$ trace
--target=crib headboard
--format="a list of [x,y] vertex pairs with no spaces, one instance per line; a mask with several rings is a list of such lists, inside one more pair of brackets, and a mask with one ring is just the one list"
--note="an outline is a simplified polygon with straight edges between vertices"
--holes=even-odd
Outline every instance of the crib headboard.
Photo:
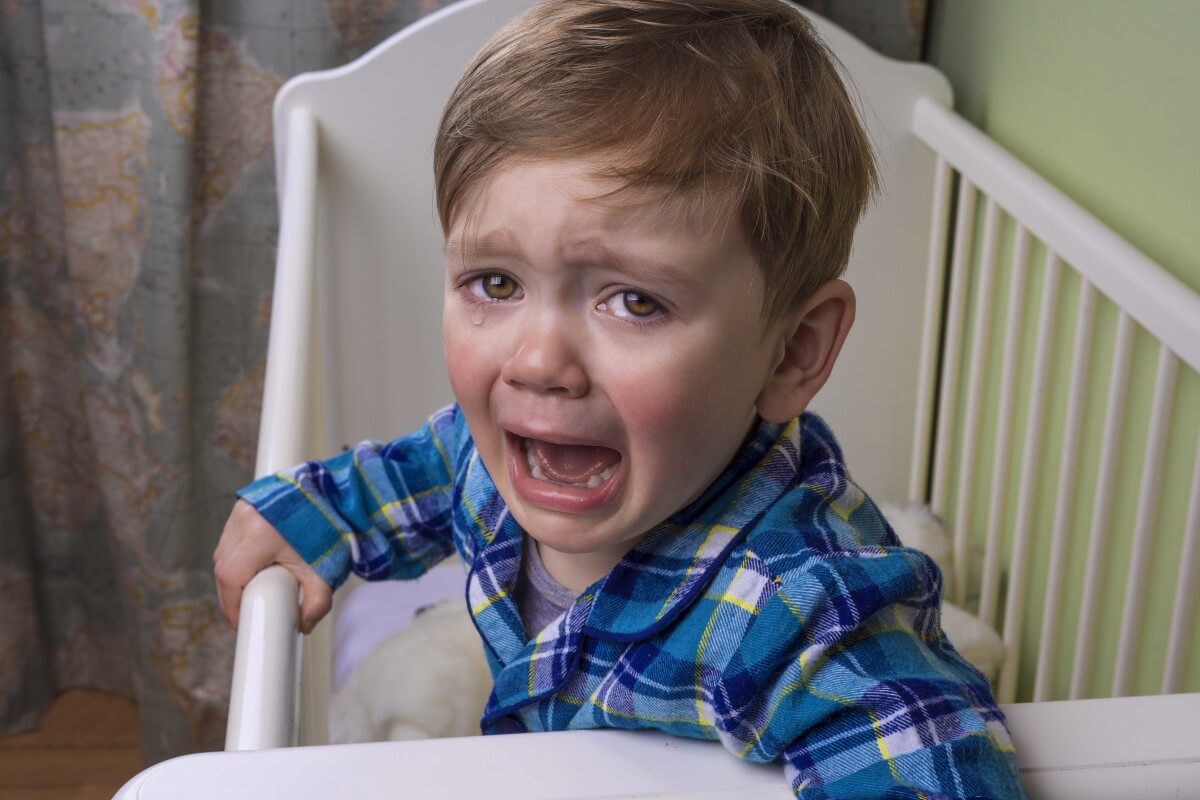
[[[1103,318],[1101,295],[1122,300],[1113,397],[1143,373],[1129,350],[1135,324],[1166,343],[1155,396],[1145,480],[1130,571],[1143,585],[1148,563],[1168,558],[1179,564],[1179,589],[1166,602],[1133,590],[1133,610],[1173,608],[1166,687],[1196,687],[1200,658],[1186,656],[1195,646],[1198,469],[1189,466],[1190,485],[1159,496],[1161,456],[1195,458],[1200,300],[1143,258],[1126,274],[1130,248],[1092,220],[1081,227],[1067,223],[1087,216],[948,111],[950,87],[933,68],[885,60],[824,20],[814,19],[819,32],[846,67],[880,162],[884,193],[858,230],[848,275],[859,296],[859,319],[829,385],[815,403],[842,439],[854,477],[877,499],[926,498],[956,526],[960,553],[977,543],[985,552],[979,602],[984,613],[1001,624],[1021,666],[1037,656],[1062,659],[1070,621],[1040,623],[1042,608],[1099,608],[1080,617],[1114,616],[1102,601],[1107,522],[1123,519],[1105,505],[1122,453],[1106,450],[1098,484],[1087,471],[1090,408],[1081,389],[1064,401],[1070,413],[1054,411],[1051,365],[1076,316],[1054,310],[1078,296],[1083,362],[1092,350],[1092,320]],[[262,473],[333,452],[361,438],[383,438],[414,428],[450,396],[440,357],[441,240],[433,205],[432,144],[439,115],[460,70],[489,35],[533,0],[468,0],[424,18],[343,69],[297,76],[276,97],[275,126],[281,229],[257,470]],[[1038,291],[1025,292],[1022,277],[999,284],[1017,287],[999,336],[1011,344],[1001,380],[990,381],[991,300],[1009,295],[996,288],[996,262],[1012,262],[1024,276],[1037,240],[1049,243],[1055,252]],[[329,665],[328,624],[307,639],[298,737],[304,744],[324,741]],[[1096,519],[1086,601],[1063,600],[1063,564],[1080,557],[1081,538],[1070,533],[1089,519]],[[229,749],[286,744],[286,732],[235,733],[248,696],[235,678]],[[265,682],[254,689],[255,702],[292,709],[288,681]],[[1041,304],[1036,337],[1019,338],[1027,294],[1056,300]],[[1171,555],[1150,555],[1150,543],[1167,522],[1180,528],[1164,538],[1185,544]],[[1002,698],[1034,681],[1032,668],[1024,665],[1002,677]],[[1017,348],[1038,345],[1031,376],[1021,377]],[[1050,458],[1041,443],[1058,442],[1065,429],[1070,457]],[[251,631],[239,630],[238,671],[249,658]],[[1055,680],[1037,676],[1040,698],[1061,695]],[[1068,520],[1036,534],[1033,523],[1048,514]],[[982,237],[973,237],[979,195],[985,194]],[[1004,245],[1009,217],[1020,219],[1023,233]],[[1133,656],[1126,654],[1118,689],[1129,686]],[[1100,370],[1072,377],[1071,386],[1100,381]],[[1051,508],[1053,497],[1076,497],[1062,513]],[[1068,265],[1082,270],[1085,282],[1061,274]],[[1080,648],[1084,672],[1092,662],[1092,648]],[[1053,540],[1053,552],[1043,559],[1031,555]],[[972,570],[969,556],[957,562],[965,579]],[[1126,627],[1128,641],[1138,633],[1137,615]],[[1078,512],[1094,496],[1092,518]],[[1175,398],[1175,416],[1158,412]],[[1084,673],[1080,695],[1093,693]],[[1036,675],[1056,675],[1052,663]],[[1178,363],[1191,373],[1177,379]]]
[[[298,108],[314,110],[320,139],[316,248],[323,346],[329,357],[326,371],[335,384],[359,386],[354,393],[323,395],[328,426],[318,452],[362,439],[395,435],[418,426],[432,410],[452,399],[441,365],[440,327],[442,242],[433,207],[432,149],[438,118],[459,72],[491,32],[531,4],[531,0],[474,0],[433,13],[344,68],[299,76],[285,84],[275,102],[276,163],[287,164],[289,117]],[[902,501],[907,489],[910,428],[915,413],[924,280],[929,246],[929,217],[934,185],[934,155],[912,133],[912,113],[918,98],[948,106],[951,94],[946,80],[931,67],[885,59],[827,21],[815,19],[820,34],[845,65],[877,153],[884,192],[869,212],[856,239],[847,276],[858,293],[858,318],[832,378],[814,404],[839,434],[856,479],[879,497]],[[361,313],[378,307],[385,297],[391,313]],[[281,169],[281,203],[291,178]]]

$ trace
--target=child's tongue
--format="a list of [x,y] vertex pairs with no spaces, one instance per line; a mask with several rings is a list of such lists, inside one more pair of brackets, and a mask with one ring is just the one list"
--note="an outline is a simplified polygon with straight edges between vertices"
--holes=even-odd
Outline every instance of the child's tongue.
[[609,448],[597,446],[557,444],[533,439],[527,439],[527,446],[548,478],[559,483],[585,483],[591,476],[599,474],[620,460],[620,454]]

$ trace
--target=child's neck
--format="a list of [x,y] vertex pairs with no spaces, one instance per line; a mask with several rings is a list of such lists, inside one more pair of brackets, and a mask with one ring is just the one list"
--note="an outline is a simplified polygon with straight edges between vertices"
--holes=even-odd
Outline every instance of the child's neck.
[[619,543],[614,547],[606,550],[583,553],[564,553],[535,541],[539,556],[546,570],[552,578],[565,588],[577,594],[581,593],[589,586],[609,573],[623,557],[637,543],[636,539]]

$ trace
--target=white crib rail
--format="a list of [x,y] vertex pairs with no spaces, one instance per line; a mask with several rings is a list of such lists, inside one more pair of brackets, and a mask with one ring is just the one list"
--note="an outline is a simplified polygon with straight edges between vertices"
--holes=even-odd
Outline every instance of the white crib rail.
[[[637,797],[643,800],[741,800],[791,797],[780,767],[751,764],[731,758],[718,743],[673,738],[655,731],[595,730],[271,750],[257,753],[205,753],[183,756],[152,767],[129,781],[114,800],[256,800],[263,797],[313,798],[353,797],[357,800],[391,800],[396,797],[473,797],[572,800],[596,800]],[[1031,798],[1110,800],[1194,797],[1200,778],[1200,755],[1196,751],[1192,722],[1200,712],[1200,693],[1177,698],[1151,697],[1026,704],[1004,707],[1018,747],[1022,785]]]
[[973,184],[1029,229],[1033,235],[1053,248],[1085,278],[1195,369],[1200,369],[1200,297],[1042,178],[949,108],[922,99],[914,111],[914,133],[957,170],[969,176]]
[[[1035,701],[1054,697],[1055,659],[1067,610],[1079,606],[1069,697],[1080,698],[1096,692],[1093,679],[1098,663],[1112,670],[1111,696],[1134,693],[1139,663],[1148,660],[1138,644],[1151,598],[1162,606],[1171,586],[1147,586],[1156,549],[1172,544],[1178,530],[1162,531],[1163,478],[1168,452],[1191,461],[1191,417],[1175,403],[1184,379],[1194,381],[1200,368],[1200,296],[1158,266],[949,109],[923,101],[915,109],[914,132],[939,155],[931,241],[919,401],[910,484],[913,499],[930,498],[933,510],[949,520],[955,532],[955,601],[968,605],[972,587],[979,587],[979,615],[990,624],[1001,623],[1009,653],[996,690],[1001,703],[1017,699],[1023,644],[1037,646],[1022,682]],[[1197,447],[1178,554],[1178,568],[1168,646],[1163,648],[1161,692],[1184,691],[1187,657],[1194,648],[1200,550],[1200,451]],[[1063,410],[1057,481],[1042,479],[1051,380],[1064,265],[1080,285],[1068,393]],[[1080,474],[1098,302],[1117,307],[1099,463],[1093,481]],[[1128,567],[1122,586],[1112,589],[1113,498],[1126,461],[1141,461]],[[1065,595],[1079,497],[1093,493],[1080,598]],[[1030,253],[1037,244],[1045,247],[1031,369],[1022,377]],[[1139,330],[1157,342],[1157,369],[1147,415],[1134,416]],[[1097,641],[1105,594],[1123,594],[1116,651],[1106,662]],[[1031,550],[1049,551],[1041,610],[1028,608],[1033,592]],[[1054,520],[1047,537],[1035,530],[1035,511],[1052,503]],[[1005,277],[1008,287],[1005,316],[997,333],[992,310]],[[977,194],[984,198],[982,246],[973,249]],[[1128,453],[1131,430],[1149,418],[1141,452]],[[983,542],[982,579],[972,582],[972,547]],[[957,211],[952,224],[948,201],[954,173],[958,175]],[[1004,245],[1012,252],[1006,270],[999,257]],[[1002,355],[998,375],[990,362],[996,349]],[[961,363],[971,319],[968,363]],[[954,241],[948,268],[944,257],[947,241]],[[1031,613],[1041,632],[1025,630]],[[1019,471],[1011,469],[1019,441]]]
[[298,673],[296,632],[298,615],[297,596],[298,583],[283,567],[273,566],[258,574],[245,589],[241,606],[225,747],[229,751],[268,749],[295,745],[295,689]]
[[[319,124],[312,113],[300,107],[288,116],[288,148],[280,182],[281,225],[260,430],[255,475],[265,475],[304,460],[309,455],[311,398],[319,396],[309,390],[315,378],[311,357],[315,311],[315,246]],[[226,739],[226,750],[253,750],[294,745],[296,732],[297,642],[297,581],[281,567],[273,567],[257,575],[246,588],[240,616]]]

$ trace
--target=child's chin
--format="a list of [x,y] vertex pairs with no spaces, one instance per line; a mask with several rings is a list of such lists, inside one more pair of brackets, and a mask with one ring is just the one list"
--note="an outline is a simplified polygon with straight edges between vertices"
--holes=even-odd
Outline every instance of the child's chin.
[[590,541],[589,530],[581,527],[572,528],[564,525],[548,527],[544,525],[539,527],[530,526],[525,529],[530,532],[530,536],[543,546],[548,547],[560,553],[571,555],[583,555],[597,551],[601,546],[595,542]]

